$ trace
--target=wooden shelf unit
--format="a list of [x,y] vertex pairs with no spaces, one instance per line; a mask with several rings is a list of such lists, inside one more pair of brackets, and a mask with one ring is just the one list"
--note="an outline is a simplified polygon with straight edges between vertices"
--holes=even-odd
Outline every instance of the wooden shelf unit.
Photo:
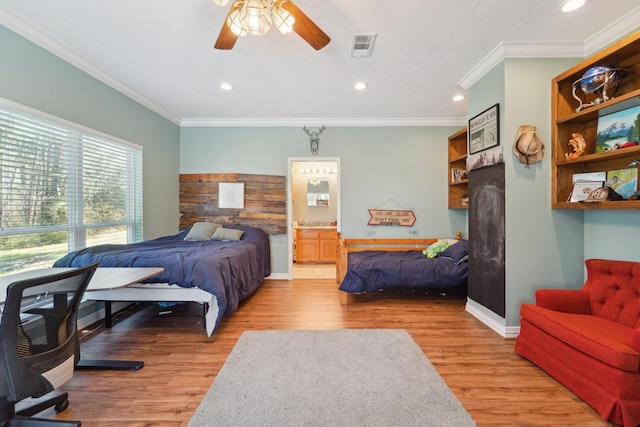
[[453,172],[454,169],[463,170],[466,172],[467,146],[467,129],[465,128],[448,137],[448,207],[451,209],[468,209],[468,204],[462,204],[462,194],[468,194],[468,179],[461,179],[458,181],[454,181]]
[[[630,200],[593,203],[567,202],[572,189],[572,181],[574,173],[599,172],[626,168],[633,159],[640,159],[640,146],[600,153],[596,153],[596,143],[598,118],[625,109],[640,105],[640,31],[636,31],[608,48],[580,63],[556,77],[552,81],[552,209],[640,209],[640,201]],[[580,79],[587,70],[597,65],[614,65],[626,69],[629,73],[621,80],[614,98],[603,103],[585,108],[579,112],[575,111],[579,104],[572,94],[574,82]],[[572,133],[580,133],[586,138],[586,154],[574,160],[566,160],[566,154],[574,151],[568,143]],[[578,96],[588,103],[603,94],[587,95],[579,91]]]

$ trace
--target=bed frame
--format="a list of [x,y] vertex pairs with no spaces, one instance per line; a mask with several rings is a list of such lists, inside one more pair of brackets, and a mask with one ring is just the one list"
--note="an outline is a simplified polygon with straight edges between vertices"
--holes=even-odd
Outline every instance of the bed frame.
[[[384,251],[396,251],[421,250],[443,238],[374,238],[342,238],[339,231],[337,237],[336,264],[336,283],[341,284],[348,270],[348,259],[349,253],[369,250]],[[340,301],[342,305],[346,305],[354,300],[354,294],[340,291]],[[462,233],[458,230],[455,237],[456,240],[462,240]]]
[[117,302],[193,302],[203,304],[203,325],[206,330],[208,337],[212,335],[218,314],[217,298],[212,294],[200,289],[196,287],[188,288],[184,288],[174,284],[162,283],[136,283],[125,287],[96,291],[86,292],[85,296],[87,300],[98,301],[104,301],[105,328],[111,328],[113,323],[112,320],[112,303]]
[[[220,314],[219,302],[215,294],[196,287],[184,287],[171,283],[149,282],[151,283],[135,283],[121,288],[92,291],[85,294],[87,300],[104,301],[105,326],[108,328],[112,326],[113,302],[193,302],[203,305],[203,324],[208,336],[212,336]],[[250,228],[260,228],[252,226],[242,225],[241,227]],[[179,234],[172,236],[164,236],[173,238]],[[89,258],[95,255],[89,253]]]

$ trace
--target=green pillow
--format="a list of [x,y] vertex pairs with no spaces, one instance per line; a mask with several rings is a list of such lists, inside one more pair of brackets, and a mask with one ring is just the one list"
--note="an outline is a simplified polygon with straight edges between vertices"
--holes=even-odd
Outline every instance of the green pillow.
[[449,246],[449,242],[445,239],[439,239],[438,241],[432,244],[426,248],[422,253],[428,257],[426,258],[434,258],[444,251]]
[[235,241],[240,240],[244,233],[243,230],[228,228],[221,227],[216,229],[211,238],[213,240],[231,241]]
[[217,229],[221,227],[221,225],[215,223],[203,222],[196,222],[188,233],[183,240],[188,241],[200,241],[211,240],[212,236]]

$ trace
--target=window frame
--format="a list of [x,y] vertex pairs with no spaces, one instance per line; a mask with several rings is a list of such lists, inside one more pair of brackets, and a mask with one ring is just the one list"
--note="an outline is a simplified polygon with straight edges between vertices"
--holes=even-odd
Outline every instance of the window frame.
[[[0,227],[0,237],[6,237],[54,232],[67,232],[67,248],[69,252],[85,248],[87,244],[87,230],[105,228],[117,226],[126,227],[127,243],[133,243],[143,240],[143,147],[139,145],[61,118],[0,97],[0,111],[30,120],[41,121],[47,125],[51,125],[64,130],[66,137],[65,146],[69,151],[67,161],[67,189],[66,194],[67,212],[67,223],[41,226],[13,227]],[[83,169],[83,147],[102,142],[113,145],[114,149],[121,148],[125,149],[127,175],[125,189],[125,214],[123,220],[85,223],[83,213],[83,185],[82,181]],[[38,267],[17,270],[24,271]],[[4,274],[10,274],[18,271],[12,271]]]

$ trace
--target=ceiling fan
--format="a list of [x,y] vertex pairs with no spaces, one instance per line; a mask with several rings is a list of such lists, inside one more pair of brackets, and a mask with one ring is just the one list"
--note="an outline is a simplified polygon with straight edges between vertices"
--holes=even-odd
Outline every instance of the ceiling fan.
[[[294,31],[316,50],[321,49],[330,42],[329,36],[325,33],[306,15],[294,4],[288,0],[235,0],[231,6],[214,47],[221,50],[229,50],[233,48],[238,38],[247,34],[256,35],[265,35],[274,24],[282,34]],[[213,2],[224,7],[230,0],[213,0]]]

